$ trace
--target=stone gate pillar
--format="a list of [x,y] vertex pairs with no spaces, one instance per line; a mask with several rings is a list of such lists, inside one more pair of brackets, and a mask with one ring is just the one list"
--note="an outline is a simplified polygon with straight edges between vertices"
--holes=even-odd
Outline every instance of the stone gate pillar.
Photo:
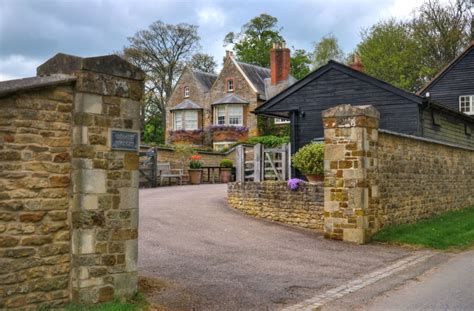
[[324,224],[325,237],[364,244],[370,236],[375,220],[374,211],[370,209],[369,199],[376,194],[370,186],[368,176],[376,164],[376,146],[378,135],[379,120],[380,116],[378,111],[372,106],[361,106],[341,105],[327,110],[322,113],[324,127],[325,147],[325,158],[324,162],[325,170]]
[[133,294],[137,289],[138,181],[138,172],[139,160],[138,155],[140,120],[140,102],[143,92],[144,73],[115,55],[85,58],[59,54],[38,67],[38,75],[61,73],[74,74],[77,79],[74,90],[74,105],[72,113],[72,123],[71,156],[72,172],[71,201],[69,211],[71,231],[71,270],[70,277],[71,299],[76,302],[93,303],[110,300],[117,296],[125,296]]

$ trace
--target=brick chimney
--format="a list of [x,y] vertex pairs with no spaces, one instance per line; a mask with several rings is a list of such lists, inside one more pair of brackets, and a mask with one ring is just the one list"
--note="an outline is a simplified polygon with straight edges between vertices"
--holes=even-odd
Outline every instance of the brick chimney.
[[361,60],[360,56],[356,53],[354,56],[353,62],[348,66],[351,67],[351,68],[361,72],[364,72],[364,67],[361,61]]
[[270,51],[270,58],[271,80],[271,85],[277,85],[278,83],[287,79],[289,75],[290,71],[290,49],[285,47],[285,42],[273,43],[273,47]]

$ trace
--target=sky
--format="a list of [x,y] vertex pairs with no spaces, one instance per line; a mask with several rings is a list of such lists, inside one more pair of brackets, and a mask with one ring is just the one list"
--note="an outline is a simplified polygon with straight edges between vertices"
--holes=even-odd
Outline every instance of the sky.
[[127,38],[158,20],[172,24],[183,22],[200,26],[198,30],[201,40],[202,52],[213,55],[219,64],[227,48],[223,46],[223,40],[226,34],[231,31],[237,32],[252,18],[262,13],[266,13],[278,18],[287,46],[312,50],[313,45],[325,35],[332,34],[338,38],[340,45],[345,52],[351,52],[360,40],[360,31],[383,19],[394,17],[398,19],[407,19],[424,0],[239,0],[235,1],[215,0],[77,0],[0,0],[0,81],[25,77],[34,76],[36,67],[59,52],[85,57],[109,54],[122,50],[128,43]]

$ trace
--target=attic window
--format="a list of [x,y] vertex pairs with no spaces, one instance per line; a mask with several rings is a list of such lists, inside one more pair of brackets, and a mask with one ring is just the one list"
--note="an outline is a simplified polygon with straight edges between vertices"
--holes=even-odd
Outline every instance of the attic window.
[[459,109],[460,111],[469,115],[474,115],[474,95],[464,95],[459,97]]
[[228,81],[227,79],[227,92],[233,92],[234,90],[234,83],[233,79],[229,79]]
[[185,86],[184,89],[184,97],[186,98],[190,96],[190,90],[188,86]]

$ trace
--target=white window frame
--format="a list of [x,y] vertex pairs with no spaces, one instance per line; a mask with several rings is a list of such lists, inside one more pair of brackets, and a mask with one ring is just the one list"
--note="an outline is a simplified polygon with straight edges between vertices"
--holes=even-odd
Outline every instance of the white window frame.
[[234,92],[235,87],[234,84],[234,80],[232,79],[228,79],[227,82],[227,92]]
[[[178,110],[180,111],[175,111],[173,114],[174,119],[173,122],[173,128],[175,131],[178,130],[183,130],[190,131],[199,129],[199,114],[197,110]],[[191,117],[189,116],[193,115],[193,119],[188,119],[187,121],[187,117]],[[178,122],[180,125],[182,126],[178,126]]]
[[275,124],[289,124],[290,122],[290,120],[281,118],[275,118],[274,121]]
[[189,86],[185,86],[184,89],[184,96],[185,98],[189,98],[190,96],[190,90]]
[[[459,111],[469,115],[474,115],[474,95],[463,95],[459,96]],[[467,104],[467,106],[469,109],[469,111],[462,111],[464,104]]]
[[[230,105],[215,105],[213,110],[214,120],[214,125],[239,126],[244,126],[244,114],[245,112],[244,105],[238,105],[232,104]],[[237,107],[241,109],[240,122],[236,124],[230,124],[230,119],[231,117],[235,117],[235,115],[230,115],[229,111],[230,111],[231,106],[233,108],[237,108]],[[224,123],[219,123],[219,118],[218,111],[222,108],[224,108]]]

